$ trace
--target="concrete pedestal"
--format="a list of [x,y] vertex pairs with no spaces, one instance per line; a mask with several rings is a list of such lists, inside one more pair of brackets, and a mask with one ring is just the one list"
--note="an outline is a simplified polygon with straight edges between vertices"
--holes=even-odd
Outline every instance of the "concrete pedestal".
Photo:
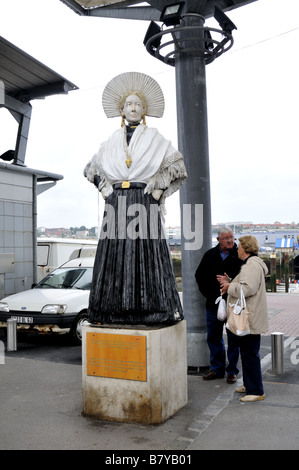
[[83,378],[83,415],[96,417],[105,420],[151,424],[157,424],[165,421],[180,409],[187,404],[187,374],[186,321],[184,320],[169,326],[148,327],[138,326],[112,327],[104,326],[84,325],[83,330],[82,354],[83,364],[82,370]]

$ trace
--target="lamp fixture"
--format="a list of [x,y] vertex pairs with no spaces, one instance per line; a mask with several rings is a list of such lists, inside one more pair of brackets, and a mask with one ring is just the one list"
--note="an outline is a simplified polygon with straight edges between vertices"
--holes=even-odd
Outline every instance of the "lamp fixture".
[[212,51],[214,47],[214,43],[210,32],[209,30],[204,30],[204,36],[205,40],[204,45],[205,43],[205,49],[207,50]]
[[[185,1],[171,4],[165,6],[161,14],[160,21],[164,23],[161,27],[153,21],[151,21],[143,42],[148,52],[154,57],[171,66],[175,66],[175,61],[176,55],[181,54],[186,51],[199,54],[199,56],[204,58],[206,65],[214,61],[214,60],[232,47],[234,42],[232,35],[233,29],[238,29],[235,25],[219,8],[215,6],[214,16],[222,29],[219,29],[192,24],[184,20],[193,15],[192,13],[184,13]],[[186,41],[184,35],[188,30],[188,44],[186,47]],[[171,26],[173,27],[163,29],[164,24],[167,27]],[[194,17],[200,15],[194,14]]]
[[225,32],[231,35],[232,31],[237,28],[234,24],[228,17],[219,7],[215,6],[214,13],[214,17],[221,27]]
[[166,5],[163,9],[159,20],[165,24],[165,26],[173,26],[179,24],[181,19],[181,14],[184,4],[184,2],[177,2],[177,3]]
[[[146,44],[152,37],[161,32],[161,29],[158,24],[153,21],[151,21],[143,41],[143,44],[146,45]],[[161,42],[161,37],[158,37],[151,42],[151,45],[155,48],[159,47],[159,46]]]
[[0,159],[4,160],[5,161],[10,161],[14,159],[15,155],[15,151],[13,150],[9,150],[7,151],[1,155],[0,154]]

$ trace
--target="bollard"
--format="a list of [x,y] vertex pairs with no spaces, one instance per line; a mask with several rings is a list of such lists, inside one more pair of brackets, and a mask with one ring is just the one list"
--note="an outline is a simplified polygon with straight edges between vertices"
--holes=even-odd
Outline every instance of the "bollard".
[[271,339],[272,361],[272,373],[278,375],[282,375],[284,372],[284,347],[283,343],[284,341],[284,337],[283,333],[279,332],[273,332],[271,335]]
[[16,351],[17,349],[17,320],[13,318],[9,318],[8,320],[7,318],[7,351]]

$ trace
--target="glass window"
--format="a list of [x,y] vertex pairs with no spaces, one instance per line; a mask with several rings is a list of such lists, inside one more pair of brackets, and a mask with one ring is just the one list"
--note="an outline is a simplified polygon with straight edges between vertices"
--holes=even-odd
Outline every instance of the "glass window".
[[34,287],[37,288],[43,288],[68,289],[73,288],[87,290],[91,288],[92,275],[93,269],[91,268],[83,268],[61,268],[57,269],[51,273],[47,276]]

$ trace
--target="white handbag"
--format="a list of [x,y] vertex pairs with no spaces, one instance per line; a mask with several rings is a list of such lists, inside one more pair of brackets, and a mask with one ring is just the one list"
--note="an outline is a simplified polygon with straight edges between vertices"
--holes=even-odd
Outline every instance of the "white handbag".
[[216,299],[215,304],[219,303],[217,313],[217,319],[221,321],[225,321],[227,318],[227,307],[225,299],[223,299],[222,295]]
[[233,333],[238,336],[244,336],[250,334],[249,319],[249,313],[246,307],[246,302],[242,287],[241,285],[240,292],[240,297],[235,304],[229,304],[228,313],[228,318],[226,326],[227,330],[228,329]]

